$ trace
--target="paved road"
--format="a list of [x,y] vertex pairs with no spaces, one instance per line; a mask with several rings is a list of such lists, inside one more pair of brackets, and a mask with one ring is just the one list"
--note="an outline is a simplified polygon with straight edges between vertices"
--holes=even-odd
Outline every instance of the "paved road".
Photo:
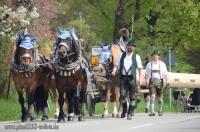
[[[148,114],[142,113],[136,113],[132,120],[123,119],[119,118],[113,118],[110,116],[107,118],[101,118],[101,116],[96,116],[90,117],[86,116],[86,120],[82,122],[78,122],[76,117],[74,121],[70,122],[60,123],[55,123],[58,121],[54,119],[51,119],[47,122],[43,122],[39,120],[32,121],[31,123],[21,123],[20,121],[8,122],[0,122],[0,132],[5,132],[10,131],[8,132],[24,131],[55,131],[59,130],[61,132],[134,132],[132,131],[141,132],[195,132],[200,132],[200,113],[191,113],[185,114],[187,113],[174,114],[166,113],[162,116],[149,117]],[[32,126],[32,130],[25,129],[25,130],[21,129],[15,130],[18,128],[24,128],[25,126],[31,128]],[[49,127],[55,128],[55,130],[50,130],[46,128]],[[7,130],[6,127],[10,127]],[[34,130],[34,128],[37,128],[37,130]],[[40,129],[43,127],[45,129]]]

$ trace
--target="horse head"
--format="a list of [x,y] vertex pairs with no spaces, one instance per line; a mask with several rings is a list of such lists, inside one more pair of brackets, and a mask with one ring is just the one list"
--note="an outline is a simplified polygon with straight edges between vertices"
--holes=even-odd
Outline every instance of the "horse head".
[[[112,59],[112,55],[111,51],[112,47],[112,43],[107,46],[103,46],[105,45],[101,42],[100,41],[100,45],[102,49],[100,55],[99,54],[100,63],[104,63],[109,59]],[[113,60],[109,60],[111,61]]]
[[110,68],[112,64],[113,67],[112,63],[112,59],[113,61],[112,56],[111,50],[112,48],[112,43],[107,46],[103,46],[105,45],[101,42],[100,43],[101,49],[102,49],[100,54],[99,55],[99,64],[100,68],[104,71],[102,72],[107,72],[108,73],[109,66]]
[[23,65],[26,66],[27,66],[33,61],[34,57],[34,44],[33,44],[36,39],[36,37],[32,37],[32,38],[29,36],[24,35],[26,36],[24,36],[20,34],[19,36],[18,43],[19,43],[17,48],[18,58],[17,56],[18,63]]
[[74,31],[74,29],[68,30],[70,31],[66,30],[62,30],[59,28],[58,27],[58,32],[60,35],[59,34],[57,42],[58,44],[57,50],[58,54],[57,53],[59,59],[60,57],[60,61],[62,61],[62,63],[68,64],[76,60],[76,57],[74,57],[78,54],[76,48],[79,45],[76,42],[76,40],[74,36],[73,37]]

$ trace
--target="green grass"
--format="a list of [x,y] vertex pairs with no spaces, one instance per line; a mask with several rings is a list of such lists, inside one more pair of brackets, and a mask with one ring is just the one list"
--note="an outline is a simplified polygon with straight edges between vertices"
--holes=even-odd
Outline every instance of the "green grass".
[[[0,105],[1,103],[0,112],[0,121],[4,121],[19,120],[21,119],[21,107],[18,101],[18,95],[15,89],[13,88],[11,88],[10,94],[8,100],[6,100],[5,91],[4,93],[0,98]],[[170,108],[169,103],[169,93],[166,89],[164,93],[163,104],[163,113],[168,112],[175,113],[175,111],[173,101],[173,94],[172,97],[172,105]],[[145,102],[144,101],[143,96],[139,96],[139,97],[141,100],[136,110],[136,113],[144,113],[145,106]],[[100,115],[103,113],[104,107],[104,103],[97,103],[95,109],[95,115]],[[53,102],[50,98],[50,95],[48,100],[50,108],[49,114],[50,115],[48,116],[53,118],[55,109],[55,106]],[[111,114],[113,109],[113,103],[109,103],[108,107],[109,111],[109,114]],[[159,110],[158,109],[157,99],[155,102],[155,111]],[[85,106],[85,115],[88,115],[88,112]],[[186,94],[187,96],[189,92],[189,90],[185,92]],[[38,118],[41,118],[41,114],[40,114]]]

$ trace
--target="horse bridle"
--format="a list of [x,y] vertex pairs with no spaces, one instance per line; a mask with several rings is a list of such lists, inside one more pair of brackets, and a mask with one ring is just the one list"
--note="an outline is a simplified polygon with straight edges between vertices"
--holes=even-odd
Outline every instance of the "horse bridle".
[[69,54],[68,55],[68,51],[72,48],[72,42],[70,42],[69,47],[65,42],[61,41],[63,42],[59,42],[61,43],[57,46],[61,47],[59,46],[63,46],[68,50],[64,53],[62,54],[65,56],[62,57],[58,56],[61,58],[67,57],[68,62],[71,63],[72,63],[72,62],[74,58],[74,57],[70,60],[69,61],[69,56],[73,55],[74,54],[76,53],[74,52],[73,52]]
[[103,64],[105,67],[107,73],[110,74],[111,74],[111,73],[113,69],[114,68],[110,66],[110,63],[114,62],[113,61],[113,57],[112,52],[109,56],[109,57]]
[[[32,55],[28,53],[25,53],[19,56],[18,57],[18,58],[21,62],[23,58],[28,58],[32,61],[30,62],[33,62],[33,55]],[[18,54],[19,55],[21,47],[20,49],[19,47]],[[32,48],[32,50],[33,50],[33,49]]]

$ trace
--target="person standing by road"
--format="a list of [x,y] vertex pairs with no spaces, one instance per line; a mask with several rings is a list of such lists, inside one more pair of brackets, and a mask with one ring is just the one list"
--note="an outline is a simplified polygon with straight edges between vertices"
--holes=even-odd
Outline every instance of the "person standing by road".
[[157,95],[158,101],[158,115],[160,116],[164,115],[162,113],[162,106],[163,102],[162,97],[163,85],[163,81],[164,77],[167,85],[168,83],[168,72],[165,63],[159,60],[160,56],[160,54],[158,50],[155,50],[152,54],[152,56],[153,60],[148,63],[145,69],[145,75],[146,85],[148,85],[150,93],[150,98],[151,114],[150,112],[149,116],[155,116],[154,106],[155,98],[155,94]]
[[[142,84],[142,76],[143,68],[140,56],[134,52],[136,45],[135,41],[132,39],[128,42],[127,46],[127,50],[126,52],[122,52],[122,54],[120,54],[116,63],[114,66],[112,73],[112,74],[114,77],[116,72],[119,68],[120,80],[120,101],[122,105],[123,109],[123,111],[121,114],[121,118],[124,118],[126,115],[127,113],[127,118],[128,120],[132,119],[132,115],[131,115],[135,108],[135,100],[136,82],[136,69],[138,69],[139,76],[139,80],[138,85]],[[129,92],[129,100],[130,98],[128,113],[127,112],[127,105],[126,92],[126,88]]]

